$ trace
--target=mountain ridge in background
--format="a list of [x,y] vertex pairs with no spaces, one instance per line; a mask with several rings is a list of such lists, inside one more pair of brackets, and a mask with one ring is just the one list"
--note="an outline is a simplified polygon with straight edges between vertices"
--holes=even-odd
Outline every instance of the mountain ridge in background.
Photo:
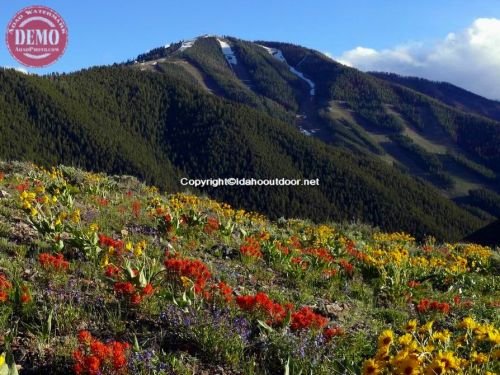
[[433,235],[441,239],[459,239],[499,216],[500,128],[495,105],[484,99],[456,93],[453,99],[443,87],[433,83],[420,84],[390,76],[364,73],[337,63],[319,52],[292,44],[260,41],[250,42],[231,37],[204,36],[151,50],[126,63],[87,69],[73,73],[42,77],[28,76],[9,70],[0,70],[0,158],[32,160],[47,165],[62,163],[114,173],[130,173],[169,190],[180,190],[179,177],[200,178],[237,177],[262,178],[320,178],[320,188],[263,188],[221,187],[202,190],[210,195],[248,209],[263,212],[273,217],[305,217],[313,220],[362,221],[390,230],[405,230],[418,236]]

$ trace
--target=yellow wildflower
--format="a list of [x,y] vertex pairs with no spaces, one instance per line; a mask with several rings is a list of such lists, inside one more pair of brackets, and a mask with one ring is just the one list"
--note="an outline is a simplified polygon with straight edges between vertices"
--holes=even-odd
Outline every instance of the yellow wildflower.
[[80,222],[81,218],[80,210],[79,209],[75,209],[77,210],[74,210],[71,216],[71,221],[76,224]]
[[379,348],[382,347],[387,347],[393,342],[394,336],[394,332],[391,330],[384,330],[380,335],[378,340],[378,344]]
[[477,327],[477,323],[475,321],[472,317],[465,317],[462,322],[457,326],[460,328],[465,328],[468,330],[472,330],[476,328]]
[[442,331],[438,331],[433,333],[432,335],[432,339],[435,341],[439,341],[445,343],[449,341],[451,336],[450,332],[448,330],[444,330]]
[[499,345],[500,343],[500,334],[499,330],[490,325],[489,328],[487,336],[488,336],[488,340],[494,344],[495,345]]
[[380,347],[377,351],[375,358],[378,361],[382,362],[386,362],[390,359],[389,350],[390,350],[389,346],[384,346],[386,347]]
[[372,359],[369,359],[364,361],[362,371],[362,375],[376,375],[381,373],[381,369],[380,366],[377,361],[376,361]]
[[411,319],[413,320],[408,321],[405,327],[405,330],[408,332],[414,332],[416,329],[418,324],[416,319]]
[[398,340],[399,344],[405,347],[409,346],[412,342],[413,340],[413,336],[409,333],[406,334],[400,337],[399,338]]
[[408,375],[413,375],[420,374],[420,362],[418,356],[404,352],[397,353],[399,354],[393,359],[392,364],[396,370],[395,374]]
[[430,333],[432,332],[432,328],[434,321],[430,321],[421,326],[420,330],[419,328],[419,333]]
[[446,370],[456,370],[460,369],[460,364],[461,362],[459,358],[455,357],[453,352],[446,352],[444,353],[440,351],[436,356],[434,359],[443,363]]
[[109,258],[107,254],[105,254],[102,259],[101,261],[101,265],[104,267],[108,265],[109,263]]
[[475,363],[480,365],[483,364],[487,363],[489,358],[488,359],[488,355],[484,353],[478,353],[477,351],[473,351],[471,354],[470,359]]
[[499,349],[495,349],[492,353],[492,357],[494,361],[500,360],[500,347]]
[[183,286],[185,287],[183,288],[187,288],[191,286],[192,284],[191,278],[190,280],[189,278],[185,276],[181,276],[180,278]]
[[475,335],[478,340],[483,341],[481,340],[486,340],[488,337],[489,331],[494,328],[488,325],[477,325],[474,330],[473,329]]
[[425,369],[425,375],[437,375],[444,374],[446,371],[445,364],[442,362],[438,360],[433,360]]

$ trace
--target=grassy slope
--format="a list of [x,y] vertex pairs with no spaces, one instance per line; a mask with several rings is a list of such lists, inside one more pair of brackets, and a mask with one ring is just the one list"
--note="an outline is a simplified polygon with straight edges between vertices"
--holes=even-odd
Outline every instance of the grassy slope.
[[377,73],[369,73],[377,77],[412,89],[434,98],[461,110],[474,112],[480,115],[500,121],[500,102],[495,100],[490,100],[446,82],[435,82],[421,78],[400,76],[395,74]]
[[[498,371],[498,362],[493,361],[494,344],[500,345],[498,310],[498,253],[473,245],[442,245],[431,241],[420,245],[407,235],[382,233],[366,226],[318,225],[299,220],[270,221],[258,215],[236,211],[223,204],[189,195],[162,195],[131,177],[106,177],[64,167],[47,172],[23,163],[0,163],[0,275],[11,284],[0,283],[0,291],[8,294],[0,304],[1,350],[12,356],[25,373],[68,374],[74,364],[72,353],[78,346],[77,335],[80,329],[89,330],[99,341],[116,340],[137,344],[127,355],[127,366],[133,374],[199,373],[258,374],[297,373],[331,374],[335,373],[360,374],[364,361],[376,354],[378,334],[402,336],[409,320],[416,319],[418,326],[434,320],[432,340],[425,329],[415,329],[416,347],[419,351],[429,339],[435,347],[425,349],[430,355],[420,357],[418,365],[422,372],[434,360],[441,363],[439,351],[446,345],[448,362],[472,375]],[[116,293],[116,281],[126,277],[126,268],[109,278],[105,274],[112,266],[127,266],[140,271],[141,277],[127,277],[138,290],[149,281],[155,292],[133,305],[131,295]],[[389,348],[389,362],[379,359],[365,362],[365,366],[374,365],[389,374],[404,373],[404,366],[418,364],[401,361],[410,356],[399,343]],[[262,292],[272,300],[273,312],[289,301],[295,312],[282,316],[268,315],[270,302],[261,295],[262,307],[246,311],[236,298]],[[197,260],[207,267],[211,274],[193,272],[186,269],[181,274],[172,262],[168,263],[169,271],[157,273],[174,254],[182,261]],[[69,262],[68,269],[44,268],[39,260],[42,253],[54,254],[60,252]],[[473,361],[460,365],[457,358],[474,359],[471,345],[459,346],[456,342],[464,333],[474,348],[491,356],[482,364]],[[478,334],[460,327],[465,316],[474,317]],[[425,299],[439,302],[441,311],[423,308]],[[114,239],[113,248],[107,243],[97,240],[97,232]],[[446,329],[451,335],[449,343],[439,341]],[[220,289],[220,281],[225,282],[232,289]],[[481,330],[489,331],[490,336],[481,335]],[[193,283],[200,289],[194,293]]]

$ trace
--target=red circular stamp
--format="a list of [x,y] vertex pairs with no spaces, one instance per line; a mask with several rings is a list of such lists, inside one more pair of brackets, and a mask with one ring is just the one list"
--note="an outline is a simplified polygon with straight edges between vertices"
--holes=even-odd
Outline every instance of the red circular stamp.
[[54,63],[65,51],[68,40],[68,30],[64,21],[60,15],[52,9],[45,6],[32,6],[21,9],[8,23],[6,34],[6,42],[10,53],[17,61],[26,66],[31,67],[43,67]]

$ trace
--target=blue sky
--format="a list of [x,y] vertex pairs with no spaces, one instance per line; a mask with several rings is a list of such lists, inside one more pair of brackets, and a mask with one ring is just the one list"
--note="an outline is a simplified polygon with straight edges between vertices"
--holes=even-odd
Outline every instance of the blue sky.
[[[478,18],[500,18],[500,0],[438,0],[400,1],[394,0],[308,1],[307,6],[298,4],[306,2],[261,0],[245,1],[232,0],[190,1],[176,2],[163,0],[133,1],[97,0],[77,1],[60,0],[46,1],[3,0],[0,4],[0,23],[4,29],[12,16],[23,7],[35,4],[46,5],[53,8],[63,16],[69,28],[69,45],[65,55],[53,65],[46,69],[37,69],[36,73],[71,71],[90,66],[123,61],[151,48],[206,33],[235,36],[250,40],[261,39],[293,42],[328,53],[336,57],[359,46],[365,47],[379,51],[413,43],[434,45],[449,33],[466,29]],[[0,65],[16,67],[20,65],[8,54],[6,46],[3,42],[0,51]]]

